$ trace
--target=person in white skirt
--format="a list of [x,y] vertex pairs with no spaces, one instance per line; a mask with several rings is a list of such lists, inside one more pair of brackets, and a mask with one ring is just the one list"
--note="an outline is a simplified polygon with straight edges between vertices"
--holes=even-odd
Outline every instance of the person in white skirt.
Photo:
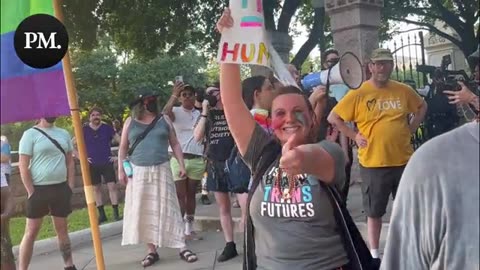
[[[190,263],[197,261],[197,256],[186,247],[183,222],[169,161],[168,145],[173,149],[173,155],[178,161],[180,167],[179,174],[185,176],[185,166],[181,148],[170,120],[167,115],[160,115],[157,103],[157,95],[145,94],[138,97],[131,105],[133,115],[126,120],[122,133],[118,156],[119,160],[118,173],[120,182],[126,185],[122,245],[134,245],[143,243],[147,244],[148,254],[141,262],[142,266],[147,267],[160,260],[157,251],[157,247],[180,248],[180,258]],[[138,138],[155,119],[157,123],[136,146],[131,154],[127,157],[129,150]],[[125,169],[132,168],[132,173],[128,176]]]

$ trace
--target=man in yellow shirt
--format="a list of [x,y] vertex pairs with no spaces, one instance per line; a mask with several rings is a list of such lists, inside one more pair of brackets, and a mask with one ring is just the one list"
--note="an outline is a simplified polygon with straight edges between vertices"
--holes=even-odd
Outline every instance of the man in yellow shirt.
[[[427,104],[412,88],[404,84],[390,79],[394,66],[393,57],[390,51],[386,49],[377,49],[372,52],[370,59],[369,69],[372,74],[371,78],[363,83],[359,89],[348,92],[332,111],[327,120],[334,125],[344,134],[355,141],[359,147],[358,152],[360,167],[360,173],[363,181],[362,188],[363,206],[367,216],[368,240],[372,256],[378,260],[379,256],[378,249],[382,223],[382,217],[385,213],[390,194],[394,197],[404,168],[413,152],[413,148],[410,142],[411,133],[415,131],[423,120],[427,109]],[[348,127],[345,122],[356,122],[359,132],[357,133]],[[409,122],[409,114],[415,115]]]

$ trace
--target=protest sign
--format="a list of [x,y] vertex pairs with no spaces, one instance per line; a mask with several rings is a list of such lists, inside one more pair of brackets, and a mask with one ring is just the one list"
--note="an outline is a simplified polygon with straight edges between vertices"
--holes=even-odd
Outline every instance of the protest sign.
[[223,63],[252,64],[270,67],[270,57],[268,37],[265,30],[262,0],[231,0],[229,5],[234,23],[233,27],[223,30],[218,52],[218,62]]

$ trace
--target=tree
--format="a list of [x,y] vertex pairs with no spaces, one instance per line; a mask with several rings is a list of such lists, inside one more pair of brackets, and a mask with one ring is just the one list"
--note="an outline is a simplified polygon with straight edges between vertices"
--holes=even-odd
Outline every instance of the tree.
[[162,105],[170,97],[171,93],[172,82],[177,75],[182,75],[185,81],[195,86],[204,86],[207,81],[206,75],[202,72],[206,69],[205,59],[192,49],[178,56],[160,55],[148,61],[136,59],[123,64],[119,62],[113,51],[102,48],[87,52],[78,52],[73,60],[74,72],[80,106],[84,112],[94,105],[102,108],[107,119],[122,119],[129,104],[138,94],[146,88],[158,93]]
[[[478,2],[475,0],[407,0],[403,1],[391,0],[385,0],[384,14],[386,19],[396,21],[409,23],[419,26],[419,29],[423,29],[431,32],[450,41],[455,45],[467,56],[474,52],[478,47],[479,42],[480,26],[475,29],[475,24],[479,22],[479,17]],[[434,24],[438,21],[442,22],[447,26],[451,27],[457,34],[452,36]],[[407,17],[410,15],[416,16],[418,19],[411,19]]]

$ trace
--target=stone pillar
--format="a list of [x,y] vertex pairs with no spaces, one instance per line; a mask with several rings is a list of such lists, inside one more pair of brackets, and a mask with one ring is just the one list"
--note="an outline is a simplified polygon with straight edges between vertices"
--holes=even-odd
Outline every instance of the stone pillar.
[[353,52],[360,60],[364,66],[367,62],[371,51],[379,47],[378,32],[381,20],[381,10],[383,6],[383,0],[325,0],[326,13],[330,16],[334,44],[336,49],[342,54],[347,51]]
[[[286,33],[275,31],[269,31],[268,33],[273,46],[285,64],[289,63],[289,54],[293,46],[292,38]],[[251,68],[251,75],[253,76],[260,75],[267,76],[270,74],[271,70],[262,66],[252,65]]]

